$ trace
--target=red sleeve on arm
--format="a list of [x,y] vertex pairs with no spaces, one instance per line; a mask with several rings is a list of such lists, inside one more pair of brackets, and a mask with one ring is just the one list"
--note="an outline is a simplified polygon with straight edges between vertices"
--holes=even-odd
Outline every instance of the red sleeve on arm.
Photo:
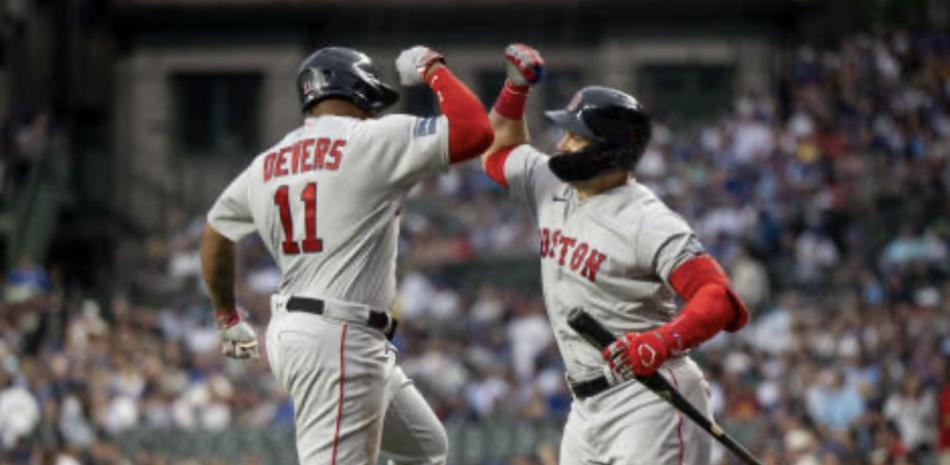
[[430,74],[427,79],[429,85],[437,95],[442,111],[448,120],[449,128],[449,155],[450,163],[456,163],[463,162],[478,156],[491,145],[494,135],[490,122],[482,104],[476,96],[445,67],[441,67]]
[[669,277],[670,284],[680,297],[689,302],[704,284],[716,283],[728,286],[729,280],[716,260],[704,254],[686,261],[675,268],[671,273]]
[[495,103],[493,109],[497,114],[509,119],[516,120],[520,120],[524,118],[525,108],[528,95],[530,88],[527,86],[520,86],[512,83],[506,80],[505,84]]
[[678,266],[670,275],[669,282],[676,292],[686,301],[686,305],[678,317],[660,329],[665,338],[669,338],[674,349],[683,350],[694,347],[711,338],[724,329],[733,333],[741,328],[748,322],[748,312],[744,304],[729,286],[729,281],[716,261],[706,254],[692,259]]
[[508,157],[515,147],[513,146],[500,149],[487,155],[484,168],[486,173],[490,178],[503,187],[508,187],[508,183],[504,171],[505,164]]
[[[530,87],[516,85],[507,80],[492,109],[502,117],[514,120],[521,120],[524,116],[525,107]],[[506,161],[515,146],[508,146],[497,150],[487,155],[485,160],[484,167],[486,173],[490,178],[503,187],[509,187],[504,171]]]

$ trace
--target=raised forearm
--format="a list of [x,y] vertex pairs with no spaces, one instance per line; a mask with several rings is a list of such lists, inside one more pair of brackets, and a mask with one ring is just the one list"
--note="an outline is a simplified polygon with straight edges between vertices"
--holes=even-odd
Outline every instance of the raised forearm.
[[504,88],[489,116],[494,134],[494,140],[487,150],[481,156],[483,167],[489,172],[491,159],[507,153],[509,149],[529,142],[529,135],[527,125],[524,119],[524,107],[527,96],[528,87],[516,88],[507,82]]
[[211,299],[213,308],[217,317],[226,317],[232,314],[236,306],[234,293],[236,248],[234,243],[213,229],[210,225],[206,225],[202,234],[200,248],[200,254],[202,274]]
[[529,143],[529,134],[526,121],[522,118],[516,119],[512,119],[499,114],[494,108],[489,114],[489,117],[495,136],[493,144],[488,149],[487,153],[491,153],[500,149]]
[[[488,174],[494,178],[503,174],[498,172],[503,164],[503,160],[512,148],[529,142],[528,128],[524,118],[526,104],[531,85],[540,81],[543,74],[544,61],[536,50],[522,44],[510,44],[505,52],[507,78],[489,116],[494,134],[494,141],[482,155],[482,164]],[[499,178],[498,181],[504,184],[503,180]]]
[[444,64],[443,56],[430,48],[419,45],[402,51],[395,61],[401,84],[408,86],[426,82],[437,96],[440,107],[448,123],[448,139],[449,159],[450,163],[460,163],[479,156],[491,143],[493,136],[490,125],[482,104],[478,98],[465,84],[458,80]]
[[449,130],[449,158],[452,163],[460,163],[479,156],[490,144],[493,138],[489,120],[486,116],[482,103],[466,85],[454,77],[450,70],[439,63],[435,63],[426,74],[425,80],[437,95],[441,110],[448,120]]

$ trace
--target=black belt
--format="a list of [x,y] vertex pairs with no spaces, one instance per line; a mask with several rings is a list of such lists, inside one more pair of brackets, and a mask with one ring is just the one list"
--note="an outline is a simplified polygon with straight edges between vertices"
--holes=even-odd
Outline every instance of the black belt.
[[584,381],[570,384],[570,390],[578,399],[582,399],[597,395],[609,389],[611,386],[606,377],[602,376]]
[[[364,323],[368,326],[382,331],[388,339],[392,339],[398,325],[398,320],[385,312],[370,310],[367,320]],[[319,299],[294,296],[289,298],[286,304],[287,311],[304,312],[319,315],[324,314],[325,308],[325,302]]]

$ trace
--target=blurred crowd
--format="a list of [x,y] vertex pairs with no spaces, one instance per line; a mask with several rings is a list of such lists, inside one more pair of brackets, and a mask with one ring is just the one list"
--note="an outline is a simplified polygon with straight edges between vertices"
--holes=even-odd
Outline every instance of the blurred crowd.
[[[777,91],[743,93],[731,111],[679,131],[655,121],[654,138],[635,175],[689,220],[710,252],[730,271],[737,291],[754,311],[750,324],[738,335],[721,335],[693,353],[709,377],[715,414],[723,425],[771,465],[950,464],[950,199],[950,34],[899,33],[882,37],[852,36],[834,50],[799,49],[782,72]],[[3,463],[73,464],[168,463],[158,454],[125,457],[117,438],[135,427],[222,430],[237,427],[292,425],[292,406],[271,377],[265,362],[243,363],[220,358],[208,307],[200,282],[197,243],[203,220],[180,213],[169,219],[173,235],[143,239],[143,260],[125,268],[131,289],[149,289],[149,299],[131,290],[104,303],[63,292],[61,275],[25,261],[8,275],[0,321],[0,435]],[[562,421],[571,403],[538,290],[507,284],[504,275],[471,283],[454,279],[445,267],[515,257],[536,268],[537,237],[530,220],[472,165],[421,185],[410,196],[400,244],[400,331],[395,342],[403,365],[446,424],[481,420]],[[268,320],[268,295],[279,285],[279,275],[258,239],[241,243],[239,301],[260,329]],[[514,457],[512,463],[550,465],[550,454]],[[537,133],[539,146],[550,147],[555,134]],[[714,464],[730,463],[731,456],[718,449]]]

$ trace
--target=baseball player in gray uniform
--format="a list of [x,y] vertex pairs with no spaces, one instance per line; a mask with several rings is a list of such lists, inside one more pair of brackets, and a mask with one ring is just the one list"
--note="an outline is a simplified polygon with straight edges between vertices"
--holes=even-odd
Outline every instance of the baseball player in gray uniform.
[[[560,462],[564,465],[593,464],[708,465],[712,438],[663,400],[633,379],[633,374],[649,375],[660,371],[696,408],[710,416],[708,386],[700,369],[688,356],[689,350],[723,330],[736,331],[747,322],[747,312],[715,260],[708,256],[687,223],[630,174],[650,139],[649,117],[634,97],[618,90],[594,85],[577,91],[565,109],[545,113],[552,123],[565,131],[553,157],[532,149],[523,117],[530,86],[541,79],[544,61],[536,51],[519,43],[506,48],[507,81],[490,115],[496,138],[482,159],[486,173],[511,193],[538,225],[544,299],[558,345],[566,364],[567,377],[574,399],[563,435]],[[622,336],[602,353],[579,337],[567,324],[568,310],[581,306],[613,332]],[[677,309],[675,297],[681,297],[686,306]]]
[[239,358],[256,357],[257,339],[253,328],[237,313],[234,294],[235,242],[252,232],[259,233],[283,276],[279,292],[271,298],[271,319],[266,332],[267,356],[273,374],[294,400],[298,458],[303,465],[376,465],[380,448],[397,464],[444,464],[446,457],[446,434],[438,419],[400,368],[388,339],[397,323],[388,313],[395,296],[395,263],[400,210],[408,190],[423,178],[445,171],[449,165],[477,157],[490,145],[493,135],[482,102],[446,68],[440,54],[420,45],[403,51],[395,62],[403,85],[428,84],[437,95],[444,115],[428,119],[404,115],[377,116],[398,99],[396,91],[379,80],[371,59],[356,50],[331,46],[314,52],[300,67],[297,82],[305,122],[259,156],[227,187],[210,210],[201,243],[202,270],[212,301],[224,355]]

